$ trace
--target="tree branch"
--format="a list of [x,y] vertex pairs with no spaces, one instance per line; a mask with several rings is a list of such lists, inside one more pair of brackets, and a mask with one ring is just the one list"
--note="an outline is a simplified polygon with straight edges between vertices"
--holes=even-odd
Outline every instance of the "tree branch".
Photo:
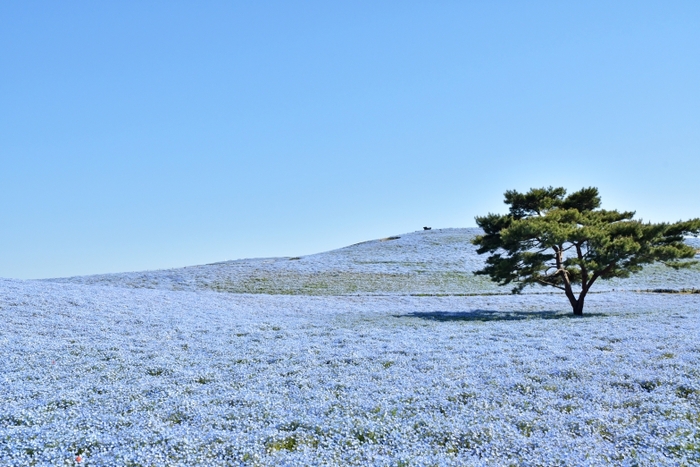
[[537,281],[543,285],[547,285],[564,291],[566,290],[564,287],[555,285],[538,278]]
[[588,273],[583,260],[583,255],[580,244],[574,244],[576,245],[577,255],[580,262],[579,267],[580,265],[581,271],[581,281],[583,288],[586,288],[586,286],[588,279]]
[[569,300],[573,308],[575,309],[578,302],[572,290],[570,281],[568,275],[567,271],[562,267],[562,255],[561,248],[554,247],[556,253],[555,257],[558,271],[560,271],[564,282],[564,288],[565,294]]
[[605,268],[603,270],[594,272],[589,283],[585,289],[587,290],[590,289],[590,288],[597,278],[605,274],[611,270],[616,264],[616,262],[612,262],[614,263],[611,263]]

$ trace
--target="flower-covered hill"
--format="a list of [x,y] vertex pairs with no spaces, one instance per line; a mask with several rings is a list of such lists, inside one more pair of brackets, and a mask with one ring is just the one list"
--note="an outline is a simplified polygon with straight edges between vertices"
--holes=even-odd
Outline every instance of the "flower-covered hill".
[[[484,257],[478,255],[470,240],[479,233],[478,229],[437,229],[409,233],[361,243],[336,250],[302,257],[293,257],[238,260],[176,269],[52,279],[55,282],[108,285],[133,288],[151,288],[173,290],[213,290],[222,292],[243,293],[321,295],[366,294],[462,294],[508,293],[511,287],[500,287],[481,276],[474,276],[473,272],[484,265]],[[677,271],[658,265],[649,265],[643,272],[628,279],[607,282],[599,281],[594,287],[594,291],[616,290],[691,289],[700,287],[700,267]],[[700,249],[700,241],[689,237],[688,242]],[[549,290],[536,288],[527,292],[540,292]]]

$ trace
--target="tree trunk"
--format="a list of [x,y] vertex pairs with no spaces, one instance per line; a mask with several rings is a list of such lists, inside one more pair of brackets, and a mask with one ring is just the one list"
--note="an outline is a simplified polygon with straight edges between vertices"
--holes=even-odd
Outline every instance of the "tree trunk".
[[572,304],[573,310],[573,314],[576,316],[581,316],[583,315],[583,311],[585,294],[581,293],[578,299],[575,304]]

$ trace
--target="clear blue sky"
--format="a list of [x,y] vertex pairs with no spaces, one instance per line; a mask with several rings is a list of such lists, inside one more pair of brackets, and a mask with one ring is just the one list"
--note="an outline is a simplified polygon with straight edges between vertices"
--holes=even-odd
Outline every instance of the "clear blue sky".
[[700,215],[700,1],[564,2],[282,2],[2,1],[0,9],[0,277],[37,278],[175,267],[248,257],[304,255],[416,229],[475,226],[474,215],[504,211],[503,191],[541,186],[600,187],[604,207],[636,210],[645,221],[675,221]]

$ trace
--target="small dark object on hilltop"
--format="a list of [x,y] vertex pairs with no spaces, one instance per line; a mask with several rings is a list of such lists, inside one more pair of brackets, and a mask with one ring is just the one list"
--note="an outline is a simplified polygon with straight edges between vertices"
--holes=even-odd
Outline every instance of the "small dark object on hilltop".
[[424,225],[423,229],[427,231],[427,230],[431,230],[433,228],[429,227],[425,227]]

